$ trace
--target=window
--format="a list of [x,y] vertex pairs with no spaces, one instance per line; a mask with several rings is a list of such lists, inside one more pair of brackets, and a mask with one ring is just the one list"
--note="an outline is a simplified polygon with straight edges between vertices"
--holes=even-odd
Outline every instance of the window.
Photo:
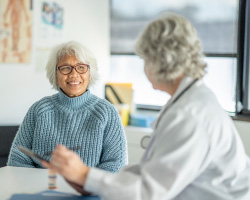
[[238,6],[239,2],[236,0],[206,0],[202,1],[196,0],[180,0],[176,1],[172,0],[168,1],[162,0],[125,0],[111,0],[111,68],[110,81],[133,82],[135,94],[134,99],[136,104],[163,106],[170,97],[162,92],[154,90],[146,78],[143,71],[143,62],[134,52],[134,45],[137,37],[149,21],[157,17],[161,13],[165,11],[171,11],[182,15],[189,19],[196,28],[198,35],[201,40],[204,52],[206,55],[205,61],[208,63],[207,74],[204,79],[206,84],[213,90],[222,106],[226,111],[235,112],[236,92],[235,93],[236,84],[237,62],[236,58],[237,54]]
[[[145,74],[144,73],[143,68],[144,64],[142,59],[135,55],[111,55],[111,68],[110,81],[115,82],[129,82],[133,83],[134,95],[134,103],[141,105],[156,106],[160,107],[164,105],[170,97],[170,96],[163,92],[153,89]],[[237,72],[236,63],[236,58],[223,58],[207,57],[205,60],[208,65],[207,70],[207,74],[204,78],[205,83],[213,90],[222,106],[226,110],[230,112],[235,112],[235,100],[236,70]]]
[[111,69],[110,80],[113,82],[129,82],[133,83],[134,94],[133,101],[136,104],[160,106],[164,105],[170,97],[169,95],[164,92],[158,91],[153,89],[150,82],[148,81],[146,76],[144,73],[144,64],[142,59],[135,55],[113,55],[111,58]]

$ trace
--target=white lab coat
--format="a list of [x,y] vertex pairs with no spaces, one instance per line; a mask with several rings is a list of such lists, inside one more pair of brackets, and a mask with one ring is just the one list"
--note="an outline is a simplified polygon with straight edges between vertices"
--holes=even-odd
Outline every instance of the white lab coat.
[[117,174],[113,174],[94,168],[91,169],[86,180],[85,189],[88,191],[93,192],[108,200],[167,200],[171,199],[178,200],[250,200],[250,166],[248,157],[245,154],[244,148],[237,131],[231,119],[228,115],[220,106],[215,96],[205,85],[201,79],[192,86],[172,105],[163,111],[193,80],[191,78],[185,77],[181,82],[175,94],[161,111],[160,116],[154,124],[153,141],[148,147],[143,159],[139,165],[128,166],[123,169]]

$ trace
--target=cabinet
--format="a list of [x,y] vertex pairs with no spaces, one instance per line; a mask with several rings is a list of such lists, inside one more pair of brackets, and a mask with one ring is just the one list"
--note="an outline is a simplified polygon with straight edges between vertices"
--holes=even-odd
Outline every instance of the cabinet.
[[[128,160],[129,164],[135,164],[139,163],[145,151],[146,144],[147,144],[150,138],[153,131],[151,128],[146,128],[130,126],[127,126],[123,129],[125,129],[125,133],[127,138],[128,154]],[[144,144],[144,148],[143,146]]]

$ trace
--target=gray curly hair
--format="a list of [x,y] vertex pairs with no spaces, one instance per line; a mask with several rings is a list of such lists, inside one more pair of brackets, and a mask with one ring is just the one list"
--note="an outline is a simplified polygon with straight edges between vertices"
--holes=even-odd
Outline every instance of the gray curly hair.
[[170,83],[175,81],[180,75],[184,74],[184,75],[199,79],[203,77],[205,74],[206,63],[202,60],[203,56],[202,51],[201,44],[199,39],[194,28],[188,20],[181,16],[171,13],[165,13],[157,19],[153,21],[147,26],[138,39],[136,43],[136,53],[145,60],[149,61],[151,63],[150,68],[154,79],[158,82],[166,82]]
[[74,41],[69,41],[71,42],[63,43],[54,47],[51,51],[47,64],[46,69],[47,77],[49,80],[52,86],[52,88],[58,90],[57,79],[56,74],[56,67],[58,62],[62,57],[67,56],[75,55],[77,59],[81,62],[90,66],[90,79],[88,87],[94,85],[96,81],[97,81],[99,77],[97,63],[95,58],[93,54],[84,46],[79,43]]

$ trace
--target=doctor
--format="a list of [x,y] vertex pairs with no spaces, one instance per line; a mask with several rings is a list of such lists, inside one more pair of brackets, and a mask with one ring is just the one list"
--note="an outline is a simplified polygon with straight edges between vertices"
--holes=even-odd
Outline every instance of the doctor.
[[105,199],[114,200],[166,200],[170,199],[181,200],[250,200],[250,171],[248,158],[245,154],[244,148],[236,129],[230,117],[220,106],[214,94],[204,83],[202,78],[205,74],[206,65],[202,59],[202,49],[194,28],[185,18],[171,13],[167,13],[150,23],[145,29],[136,43],[136,53],[145,60],[145,72],[154,89],[160,90],[169,93],[172,97],[162,109],[159,117],[155,122],[153,135],[150,143],[140,164],[126,167],[116,174],[109,173],[100,169],[88,167],[80,160],[79,156],[63,146],[58,146],[54,152],[50,163],[42,163],[45,167],[54,169],[71,182],[83,189],[101,196]]

